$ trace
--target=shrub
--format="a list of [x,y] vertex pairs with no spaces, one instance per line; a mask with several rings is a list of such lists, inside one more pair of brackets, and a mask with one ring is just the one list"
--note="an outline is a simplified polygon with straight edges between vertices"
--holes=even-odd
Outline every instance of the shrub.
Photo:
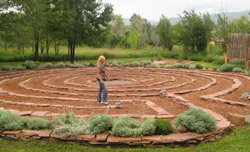
[[25,61],[22,65],[23,66],[27,69],[33,69],[38,67],[36,63],[34,61],[29,60]]
[[225,64],[221,66],[220,65],[219,71],[224,72],[232,72],[232,71],[235,66],[231,64]]
[[1,70],[3,71],[7,71],[12,70],[12,66],[8,65],[3,65],[5,66],[2,66]]
[[159,53],[156,55],[156,59],[159,61],[161,61],[163,59],[163,55],[162,57],[161,53]]
[[211,63],[219,65],[223,65],[225,61],[222,59],[217,59],[215,60]]
[[52,125],[53,127],[53,133],[57,135],[59,135],[63,137],[71,137],[82,134],[89,134],[89,132],[87,128],[88,127],[87,124],[84,119],[79,119],[73,114],[75,113],[70,112],[70,113],[61,118],[59,117],[53,117]]
[[87,65],[91,67],[95,66],[96,65],[92,62],[91,62]]
[[191,65],[190,64],[189,69],[195,69],[196,67],[196,65]]
[[176,63],[171,66],[174,68],[183,68],[183,65],[180,63]]
[[181,125],[182,125],[188,129],[189,131],[199,133],[203,133],[213,131],[216,127],[216,120],[211,116],[207,114],[200,109],[198,109],[190,108],[189,110],[182,114],[178,116],[176,122],[175,121],[175,126],[177,127]]
[[142,121],[130,119],[132,118],[130,116],[126,116],[124,117],[120,117],[114,121],[114,124],[111,133],[112,135],[122,137],[141,137],[145,135],[151,135],[155,133],[154,119],[152,118],[147,119]]
[[123,66],[129,66],[129,64],[128,63],[124,63]]
[[203,69],[203,66],[199,64],[196,64],[195,67],[197,69]]
[[27,127],[27,123],[28,119],[27,117],[21,117],[17,115],[10,113],[12,112],[6,111],[0,111],[0,130],[20,130]]
[[187,63],[184,63],[183,66],[183,68],[188,69],[190,68],[191,64]]
[[83,66],[86,67],[90,66],[90,64],[88,63],[82,63]]
[[149,59],[149,61],[144,61],[143,65],[146,66],[152,65],[152,63]]
[[67,63],[66,62],[65,67],[76,68],[78,68],[85,67],[81,64],[77,63],[71,64],[73,63]]
[[33,129],[37,130],[42,129],[49,129],[51,128],[51,124],[49,120],[44,120],[46,119],[40,118],[35,117],[30,119],[29,118],[27,125],[28,129]]
[[91,115],[88,121],[89,131],[90,129],[91,134],[97,134],[106,132],[111,130],[112,128],[113,123],[112,118],[106,115],[102,114],[103,115]]
[[55,64],[54,63],[53,67],[58,68],[62,68],[66,67],[66,64],[62,62],[59,62]]
[[123,64],[120,62],[115,61],[111,61],[107,63],[107,66],[121,66]]
[[238,72],[241,73],[245,71],[243,69],[239,67],[235,67],[235,69],[234,67],[232,71],[234,72]]
[[52,63],[44,63],[46,64],[42,64],[38,67],[41,68],[53,68],[54,67]]
[[23,66],[15,66],[14,65],[13,70],[25,70],[27,68]]
[[155,122],[155,126],[156,128],[155,133],[161,135],[167,135],[171,133],[172,133],[172,127],[170,123],[169,122],[169,121],[161,119],[157,119]]
[[142,65],[138,62],[134,62],[130,65],[135,66],[140,66]]

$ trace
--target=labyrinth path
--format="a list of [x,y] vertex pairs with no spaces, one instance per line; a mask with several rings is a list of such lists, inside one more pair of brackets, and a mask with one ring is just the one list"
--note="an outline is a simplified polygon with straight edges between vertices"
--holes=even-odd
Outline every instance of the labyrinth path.
[[[178,115],[189,109],[190,104],[203,108],[208,109],[226,118],[230,117],[230,113],[242,115],[250,115],[250,102],[241,98],[242,94],[250,90],[250,77],[245,75],[230,73],[225,73],[210,71],[161,68],[131,67],[107,67],[111,80],[107,85],[109,92],[109,99],[110,105],[97,104],[97,99],[98,85],[95,78],[97,69],[93,67],[75,69],[74,68],[35,70],[1,72],[0,77],[0,109],[9,110],[20,115],[43,117],[49,119],[53,116],[60,115],[72,111],[80,117],[88,117],[92,114],[101,114],[106,113],[112,117],[116,117],[126,115],[130,115],[134,118],[146,118],[150,117],[167,119],[171,121]],[[121,103],[121,108],[115,108],[115,103]],[[164,89],[168,93],[161,93]],[[181,103],[178,99],[182,99]]]

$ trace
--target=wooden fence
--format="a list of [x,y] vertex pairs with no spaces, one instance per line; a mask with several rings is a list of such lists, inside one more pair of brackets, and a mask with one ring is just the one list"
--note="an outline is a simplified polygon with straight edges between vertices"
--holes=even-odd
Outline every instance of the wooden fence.
[[247,34],[233,33],[228,38],[227,52],[227,56],[225,60],[226,65],[228,62],[229,64],[229,60],[244,60],[245,62],[245,70],[249,69],[248,68],[248,63],[250,60],[250,34]]

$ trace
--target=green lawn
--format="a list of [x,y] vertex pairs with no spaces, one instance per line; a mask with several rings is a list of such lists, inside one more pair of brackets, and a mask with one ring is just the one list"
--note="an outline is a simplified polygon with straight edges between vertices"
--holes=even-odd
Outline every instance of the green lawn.
[[[76,47],[75,58],[76,61],[83,60],[96,60],[100,55],[104,55],[106,58],[111,59],[135,58],[146,57],[146,58],[153,57],[155,53],[156,55],[158,49],[147,48],[140,50],[126,49],[114,48],[116,49],[100,48],[79,47]],[[29,60],[33,60],[34,58],[34,53],[31,49],[27,49],[24,54],[20,54],[14,49],[10,49],[6,51],[2,51],[0,47],[0,62],[12,62]],[[41,61],[69,61],[69,59],[67,47],[63,46],[60,49],[59,55],[55,55],[55,54],[52,48],[50,52],[48,57],[46,53],[42,54],[40,52],[39,59]]]
[[22,141],[12,141],[6,140],[0,141],[0,151],[3,152],[88,152],[86,151],[94,152],[98,151],[107,152],[250,152],[250,125],[247,125],[234,130],[233,129],[233,133],[225,138],[213,143],[201,144],[197,146],[193,146],[182,148],[171,148],[167,147],[163,148],[145,148],[147,147],[140,148],[118,147],[110,148],[100,147],[86,146],[78,144],[68,144],[61,142],[60,143],[50,142],[41,143],[37,141],[28,142]]

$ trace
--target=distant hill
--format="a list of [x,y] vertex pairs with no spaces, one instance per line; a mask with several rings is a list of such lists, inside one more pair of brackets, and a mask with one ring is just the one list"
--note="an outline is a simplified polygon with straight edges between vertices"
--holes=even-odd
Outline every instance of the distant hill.
[[[232,20],[238,18],[243,15],[250,16],[250,10],[245,10],[247,11],[237,12],[232,12],[218,13],[221,15],[225,14],[225,16],[226,16],[230,19],[228,20]],[[173,18],[169,18],[169,19],[171,23],[172,24],[176,24],[180,19],[179,17],[175,17]],[[215,21],[217,21],[217,15],[219,14],[211,14],[211,18]],[[149,22],[153,25],[157,25],[158,23],[158,21],[152,20],[148,20],[148,22]],[[128,18],[124,18],[124,21],[125,25],[129,25],[130,23],[129,19]]]

